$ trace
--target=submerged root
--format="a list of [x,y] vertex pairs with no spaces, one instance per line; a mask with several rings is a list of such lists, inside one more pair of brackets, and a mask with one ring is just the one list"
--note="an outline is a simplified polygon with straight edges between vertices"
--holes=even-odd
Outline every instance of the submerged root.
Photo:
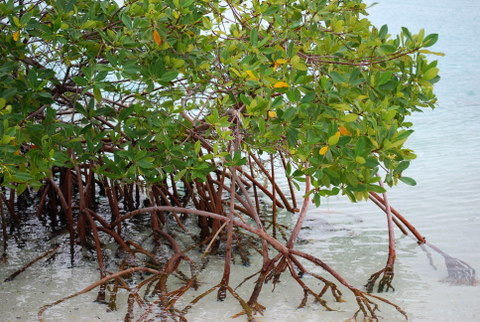
[[352,289],[352,291],[355,295],[356,301],[359,308],[358,309],[354,314],[353,318],[356,319],[359,313],[362,313],[364,317],[369,317],[373,319],[378,319],[377,314],[376,316],[376,311],[379,311],[378,306],[379,305],[367,298],[367,297],[364,293],[358,290],[354,289]]
[[375,298],[375,299],[394,307],[395,309],[403,315],[406,320],[408,320],[408,317],[405,311],[403,310],[397,305],[386,299],[382,297],[373,295],[359,290],[354,288],[349,289],[355,294],[357,304],[359,308],[354,314],[353,318],[355,321],[357,317],[361,312],[365,318],[375,320],[379,320],[379,315],[378,317],[376,313],[380,311],[377,303],[373,302],[369,297]]
[[24,266],[13,273],[3,281],[5,282],[9,282],[14,280],[14,278],[23,272],[28,268],[37,262],[46,257],[50,255],[55,253],[60,247],[62,245],[55,245],[50,249],[46,251],[46,252],[34,259]]
[[184,309],[178,312],[183,316],[186,315],[191,308],[202,299],[217,289],[227,292],[228,291],[239,303],[243,309],[242,311],[234,315],[233,317],[237,317],[243,315],[247,315],[248,321],[251,322],[256,321],[254,317],[254,312],[249,304],[233,289],[229,286],[221,283],[212,287],[201,294],[191,301]]
[[316,302],[317,302],[323,306],[327,311],[333,311],[333,309],[328,306],[326,301],[320,297],[321,292],[318,294],[316,293],[303,282],[295,271],[293,267],[293,263],[292,262],[287,260],[286,262],[288,266],[291,275],[302,288],[303,288],[304,292],[304,296],[298,308],[302,308],[306,305],[308,298],[309,294],[313,296]]
[[368,293],[372,293],[376,282],[379,277],[383,274],[383,275],[378,285],[378,292],[380,293],[384,292],[388,292],[390,289],[395,292],[395,288],[392,285],[392,283],[394,275],[393,267],[388,266],[371,275],[365,286]]
[[69,299],[86,293],[97,287],[102,285],[111,280],[119,278],[125,275],[129,275],[135,272],[141,271],[155,274],[159,274],[160,272],[156,270],[151,269],[144,267],[134,267],[112,274],[108,275],[96,282],[88,286],[82,290],[78,292],[65,297],[54,302],[41,307],[37,314],[37,316],[40,322],[44,321],[43,319],[43,315],[45,311],[54,306],[64,302]]

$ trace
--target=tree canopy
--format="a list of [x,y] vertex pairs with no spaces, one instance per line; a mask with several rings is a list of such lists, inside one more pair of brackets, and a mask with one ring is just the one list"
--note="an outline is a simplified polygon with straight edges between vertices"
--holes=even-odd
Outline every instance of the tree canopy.
[[[399,179],[410,185],[414,180],[401,175],[415,156],[404,144],[413,129],[406,117],[423,106],[433,107],[435,102],[432,86],[438,79],[436,61],[428,62],[425,55],[438,38],[435,34],[425,36],[423,30],[414,36],[404,27],[399,36],[391,37],[386,26],[376,29],[366,17],[366,5],[359,1],[127,1],[122,5],[106,1],[40,1],[24,2],[6,1],[0,5],[2,19],[0,84],[1,142],[0,152],[3,182],[21,191],[28,185],[38,188],[53,166],[70,166],[75,163],[92,162],[97,173],[126,181],[144,180],[150,183],[159,182],[170,174],[202,180],[217,166],[246,163],[241,151],[258,151],[285,155],[289,159],[292,178],[301,181],[306,175],[311,176],[317,204],[320,196],[340,193],[347,194],[354,200],[364,198],[367,191],[379,191],[376,172],[380,166],[387,171],[386,181],[392,185]],[[242,142],[233,158],[226,159],[235,132],[241,135]]]

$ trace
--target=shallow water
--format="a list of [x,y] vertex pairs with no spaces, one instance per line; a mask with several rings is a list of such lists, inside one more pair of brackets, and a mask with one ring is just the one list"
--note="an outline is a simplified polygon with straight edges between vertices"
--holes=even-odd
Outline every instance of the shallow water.
[[[428,240],[450,255],[466,261],[480,273],[480,142],[479,138],[480,92],[478,77],[480,73],[480,2],[472,0],[447,1],[443,0],[401,1],[384,1],[370,9],[370,18],[378,27],[388,22],[390,33],[397,33],[403,25],[414,31],[424,27],[427,33],[440,33],[440,40],[431,50],[447,53],[445,57],[438,57],[442,80],[436,85],[439,102],[439,108],[412,117],[416,130],[407,144],[419,155],[407,171],[407,175],[416,178],[418,185],[414,187],[402,185],[393,189],[388,196],[392,205],[408,218]],[[310,208],[306,228],[302,231],[298,248],[312,253],[324,260],[356,286],[361,288],[369,275],[384,266],[387,253],[387,234],[384,214],[370,203],[351,204],[344,199],[331,198],[318,209]],[[395,267],[394,292],[386,293],[386,297],[402,307],[413,321],[480,321],[480,287],[452,286],[439,281],[448,276],[442,256],[430,250],[434,266],[430,264],[427,254],[409,237],[402,236],[397,232],[398,255]],[[95,266],[83,264],[72,269],[65,269],[69,262],[68,254],[48,265],[41,261],[16,278],[13,283],[0,283],[0,321],[35,321],[38,308],[81,289],[97,279],[98,274]],[[343,321],[351,317],[355,309],[354,299],[342,288],[348,302],[336,304],[327,296],[330,305],[339,311],[328,312],[318,304],[312,304],[303,309],[295,309],[302,299],[302,290],[286,276],[272,294],[270,285],[265,286],[260,302],[268,308],[258,321]],[[123,321],[124,309],[107,314],[104,307],[94,303],[95,292],[74,298],[46,312],[46,321]],[[195,306],[187,317],[190,321],[227,320],[241,309],[230,296],[224,303],[215,301],[213,295]],[[38,255],[37,249],[46,249],[41,237],[36,244],[27,246],[31,251],[24,251],[11,246],[8,266],[0,264],[0,281]],[[205,281],[218,280],[223,264],[220,259],[200,276]],[[236,266],[232,286],[259,267],[260,263],[252,263],[251,267]],[[390,307],[382,306],[381,316],[387,321],[404,321],[400,314]],[[198,295],[200,291],[189,295],[186,300]],[[307,275],[304,279],[316,285]],[[205,289],[210,284],[204,283],[200,289]],[[247,291],[248,284],[238,292]],[[315,272],[322,273],[319,268],[312,268]]]

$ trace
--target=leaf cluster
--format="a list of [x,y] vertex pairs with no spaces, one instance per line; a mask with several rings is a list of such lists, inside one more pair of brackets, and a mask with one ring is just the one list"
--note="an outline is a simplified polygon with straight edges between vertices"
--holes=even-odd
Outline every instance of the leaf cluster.
[[[433,108],[436,101],[432,85],[439,80],[436,61],[428,61],[426,55],[439,54],[425,49],[436,43],[437,35],[413,34],[405,27],[398,36],[391,36],[386,25],[376,29],[366,17],[366,5],[361,1],[319,0],[222,1],[158,0],[116,2],[63,0],[30,2],[9,0],[0,4],[0,162],[2,184],[21,191],[29,185],[38,188],[54,167],[71,167],[77,164],[90,163],[95,165],[97,174],[129,182],[141,180],[152,184],[169,178],[203,181],[211,172],[245,163],[245,152],[282,154],[289,159],[289,176],[299,182],[309,175],[312,179],[314,199],[318,204],[321,196],[344,193],[354,200],[365,198],[369,191],[383,191],[376,183],[380,167],[387,171],[386,182],[392,186],[399,180],[414,185],[414,180],[401,175],[416,155],[403,145],[413,131],[407,116],[426,107]],[[233,157],[228,153],[235,138],[241,139],[240,149]]]

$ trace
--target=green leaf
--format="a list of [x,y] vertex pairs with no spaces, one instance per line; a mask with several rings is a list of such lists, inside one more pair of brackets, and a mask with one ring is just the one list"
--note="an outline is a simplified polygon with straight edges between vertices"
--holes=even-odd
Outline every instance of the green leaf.
[[258,42],[258,30],[256,28],[252,28],[251,32],[250,33],[250,40],[253,46],[256,47]]
[[2,97],[7,100],[11,98],[17,94],[17,89],[13,87],[9,88],[6,88],[2,93],[1,91],[0,97]]
[[413,41],[412,35],[411,34],[409,30],[405,27],[401,27],[403,33],[409,41]]
[[384,25],[380,28],[379,34],[379,38],[384,39],[386,36],[388,32],[388,27],[386,24]]
[[400,162],[398,166],[394,169],[394,174],[396,174],[400,173],[409,167],[410,163],[409,161],[404,161]]
[[72,78],[75,83],[80,86],[84,86],[88,84],[88,82],[84,77],[80,76],[76,76]]
[[361,156],[356,156],[355,161],[360,164],[365,164],[366,162],[365,158],[364,158]]
[[27,188],[27,184],[18,184],[15,189],[17,194],[18,195],[22,194],[26,189]]
[[430,47],[434,45],[438,40],[438,34],[431,34],[424,38],[422,45],[422,47]]
[[347,114],[342,117],[342,121],[349,122],[353,122],[357,120],[358,118],[358,114],[352,113],[348,113],[350,114]]
[[187,171],[187,169],[183,169],[177,173],[174,177],[174,181],[180,181],[182,177],[184,177]]
[[212,29],[213,25],[209,17],[205,16],[203,16],[202,19],[202,23],[205,29],[210,30]]
[[300,101],[301,97],[301,94],[299,90],[295,88],[289,88],[286,93],[288,99],[292,102],[296,102]]
[[140,168],[146,169],[150,169],[154,168],[153,159],[154,158],[147,158],[140,159],[137,163]]
[[337,72],[332,72],[329,74],[332,80],[336,83],[345,83],[345,80],[342,75]]
[[355,155],[358,156],[365,155],[366,153],[366,142],[367,138],[363,136],[358,139],[358,140],[355,147]]
[[93,91],[94,91],[94,97],[97,103],[100,103],[102,100],[102,94],[99,88],[95,87]]
[[17,16],[13,16],[12,18],[14,23],[17,28],[22,28],[22,25],[20,21]]
[[272,15],[281,9],[281,6],[278,5],[275,5],[267,7],[267,11],[266,9],[263,13],[264,16],[268,16]]
[[378,185],[368,184],[367,183],[367,187],[368,191],[372,191],[378,193],[385,193],[386,191],[385,189]]
[[289,42],[287,49],[287,53],[288,57],[292,58],[293,56],[294,58],[295,53],[294,46],[294,42],[293,40]]
[[400,177],[399,180],[406,184],[411,186],[415,186],[417,184],[415,180],[413,178],[407,177]]
[[159,80],[162,82],[169,82],[173,80],[178,76],[178,72],[176,71],[168,71],[163,73]]
[[82,24],[80,28],[83,29],[91,29],[95,27],[96,27],[97,23],[98,22],[91,20],[90,20],[86,21],[86,22]]
[[189,7],[189,6],[195,2],[195,0],[183,0],[182,3],[182,7],[185,8]]
[[382,85],[386,83],[390,80],[391,80],[393,73],[390,71],[385,72],[377,73],[376,81],[376,85],[378,86]]
[[197,154],[198,155],[201,149],[201,141],[199,140],[195,142],[194,147],[195,154]]
[[422,49],[418,51],[419,53],[432,54],[438,56],[443,56],[441,57],[445,56],[445,53],[439,52],[434,52],[426,49]]
[[34,179],[30,173],[23,172],[17,171],[19,172],[15,172],[12,177],[12,181],[17,182],[28,182]]
[[336,145],[338,142],[340,138],[340,135],[338,134],[337,134],[330,136],[328,139],[328,144],[331,145]]
[[343,103],[338,103],[340,104],[332,104],[333,107],[338,110],[343,111],[347,111],[351,109],[351,106],[347,104]]
[[430,80],[434,78],[438,75],[439,69],[435,67],[433,68],[431,68],[424,73],[423,75],[423,79],[428,80]]

